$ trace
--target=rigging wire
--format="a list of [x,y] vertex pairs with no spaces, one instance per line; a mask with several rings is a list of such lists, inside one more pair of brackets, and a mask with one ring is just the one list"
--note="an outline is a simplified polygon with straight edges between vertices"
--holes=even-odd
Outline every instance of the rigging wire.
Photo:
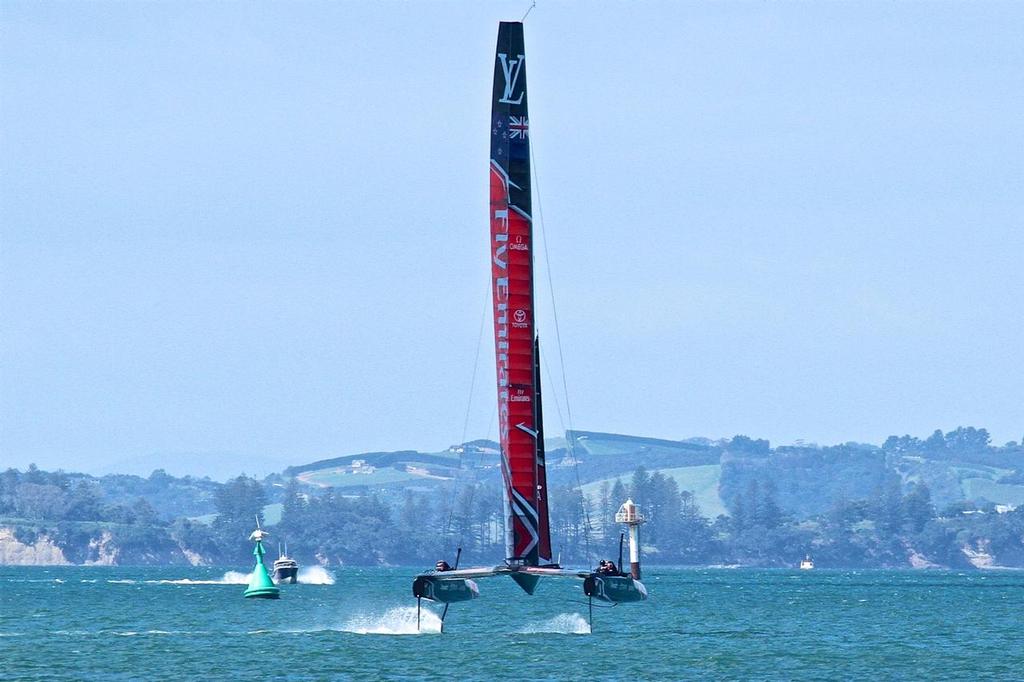
[[483,336],[488,310],[487,302],[491,292],[490,287],[489,280],[485,292],[485,297],[481,317],[478,335],[476,351],[473,366],[473,370],[462,433],[461,444],[465,444],[468,431],[468,426],[472,404],[476,378],[479,364],[480,352],[483,341]]
[[534,7],[536,7],[536,0],[534,0],[530,7],[528,8],[526,12],[523,16],[521,20],[521,22],[525,22],[525,21],[527,17]]
[[[459,443],[461,450],[459,454],[459,473],[465,468],[465,446],[479,364],[480,353],[483,342],[483,335],[487,317],[488,307],[487,303],[490,295],[490,281],[488,280],[482,309],[475,355],[461,439]],[[457,474],[453,482],[448,504],[448,515],[443,532],[443,536],[446,540],[445,550],[446,554],[450,549],[450,534],[456,504],[459,485],[459,475]],[[464,527],[458,543],[461,548],[464,532]],[[475,492],[475,469],[473,475],[474,494]],[[472,493],[469,503],[472,504]]]
[[[470,465],[470,479],[468,484],[470,492],[468,501],[469,513],[472,514],[472,508],[475,501],[475,497],[478,483],[477,474],[483,460],[483,453],[478,450],[475,465]],[[497,405],[495,405],[485,438],[485,440],[489,440],[495,419],[497,415]],[[463,547],[465,538],[466,526],[464,525],[460,531],[458,547]],[[460,454],[460,465],[465,453],[465,448],[463,448],[463,453]],[[457,502],[456,498],[453,502]]]
[[590,545],[591,522],[586,503],[586,497],[583,492],[575,448],[574,429],[566,377],[564,357],[562,345],[550,263],[549,253],[544,222],[538,168],[534,151],[534,145],[530,144],[530,148],[533,182],[537,200],[537,215],[542,239],[548,288],[551,301],[554,325],[560,365],[563,394],[566,405],[566,413],[569,428],[566,432],[567,449],[572,460],[577,486],[580,496],[580,503],[585,522],[584,531],[584,539],[586,555],[588,562],[592,560]]
[[[486,434],[485,440],[490,440],[495,425],[498,409],[496,404],[492,412],[491,417]],[[500,442],[499,447],[500,449]]]
[[[556,393],[552,392],[552,396],[554,399],[556,410],[563,433],[565,432],[566,421],[563,418],[559,399]],[[548,384],[553,387],[555,384],[551,372],[549,363],[547,362],[546,355],[542,355],[541,361],[547,376]]]

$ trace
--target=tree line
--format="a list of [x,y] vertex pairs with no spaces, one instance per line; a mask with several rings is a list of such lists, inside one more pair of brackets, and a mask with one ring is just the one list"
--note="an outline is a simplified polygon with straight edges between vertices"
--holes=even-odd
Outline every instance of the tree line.
[[[601,558],[616,558],[621,528],[614,523],[614,513],[627,497],[638,503],[647,520],[641,531],[646,563],[687,565],[726,564],[792,566],[808,553],[822,566],[969,566],[969,561],[1024,567],[1024,508],[1004,514],[986,499],[963,500],[957,470],[968,464],[1006,472],[998,482],[1013,483],[1021,474],[1024,449],[1016,442],[993,448],[986,430],[962,427],[923,438],[893,435],[880,447],[855,444],[771,448],[767,441],[738,436],[724,444],[719,492],[729,513],[711,519],[704,514],[691,491],[681,489],[674,478],[639,465],[631,474],[604,481],[588,495],[575,485],[553,486],[549,492],[553,552],[563,565],[589,565]],[[99,561],[104,553],[116,552],[117,563],[171,563],[197,560],[232,565],[248,560],[249,534],[269,501],[282,503],[281,521],[269,530],[303,563],[432,565],[438,559],[452,560],[458,547],[470,563],[498,563],[504,558],[504,514],[500,484],[476,480],[470,470],[436,488],[352,493],[333,488],[317,489],[302,485],[297,478],[269,477],[262,481],[242,475],[224,484],[156,471],[149,477],[109,476],[98,479],[84,475],[41,471],[33,465],[24,473],[10,468],[0,474],[0,525],[12,526],[18,539],[29,544],[42,534],[54,540],[72,562]],[[213,521],[196,517],[214,511]]]

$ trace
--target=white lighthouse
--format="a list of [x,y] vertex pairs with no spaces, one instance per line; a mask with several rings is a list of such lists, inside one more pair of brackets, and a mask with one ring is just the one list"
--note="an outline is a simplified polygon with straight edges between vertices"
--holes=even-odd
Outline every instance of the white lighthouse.
[[624,524],[628,527],[629,537],[630,569],[631,577],[637,581],[641,580],[639,527],[645,520],[638,507],[630,498],[620,506],[615,516],[615,522]]

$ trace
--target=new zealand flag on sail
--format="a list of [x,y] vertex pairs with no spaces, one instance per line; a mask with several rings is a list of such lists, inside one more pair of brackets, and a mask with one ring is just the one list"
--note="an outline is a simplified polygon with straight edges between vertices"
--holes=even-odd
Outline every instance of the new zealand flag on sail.
[[501,165],[510,182],[510,202],[527,214],[531,215],[530,186],[527,85],[524,42],[522,24],[504,23],[500,26],[496,53],[492,100],[491,143],[491,159]]
[[491,128],[492,140],[492,159],[503,163],[507,167],[508,162],[512,160],[526,164],[525,171],[527,177],[529,177],[529,156],[528,121],[525,116],[508,116],[499,113],[493,115]]

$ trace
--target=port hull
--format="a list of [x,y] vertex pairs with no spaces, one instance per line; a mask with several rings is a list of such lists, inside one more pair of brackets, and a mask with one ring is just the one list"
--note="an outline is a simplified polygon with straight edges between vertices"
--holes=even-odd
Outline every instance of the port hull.
[[415,597],[429,600],[446,604],[471,600],[479,596],[479,592],[475,582],[467,579],[442,579],[432,576],[419,576],[414,581],[412,590]]

